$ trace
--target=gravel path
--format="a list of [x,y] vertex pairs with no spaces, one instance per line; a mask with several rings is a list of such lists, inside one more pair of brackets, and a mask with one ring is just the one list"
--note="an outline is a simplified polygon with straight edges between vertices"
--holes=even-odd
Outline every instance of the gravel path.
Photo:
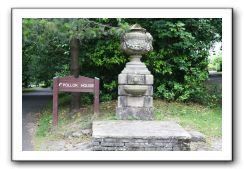
[[213,139],[211,144],[209,145],[208,143],[202,142],[192,142],[191,145],[191,150],[194,151],[222,151],[222,139],[220,138],[216,138],[214,139]]

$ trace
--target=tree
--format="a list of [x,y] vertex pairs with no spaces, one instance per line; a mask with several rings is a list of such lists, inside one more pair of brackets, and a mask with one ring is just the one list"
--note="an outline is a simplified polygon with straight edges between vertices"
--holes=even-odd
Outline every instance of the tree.
[[[91,41],[102,36],[106,36],[113,33],[115,31],[121,29],[108,25],[102,23],[104,20],[106,23],[106,19],[36,19],[23,19],[23,43],[24,41],[23,50],[23,84],[26,88],[30,83],[36,83],[38,84],[43,82],[46,86],[50,86],[52,84],[52,80],[54,76],[65,76],[69,74],[69,72],[77,78],[80,74],[80,65],[83,65],[82,60],[80,52],[81,48],[80,41],[85,41],[83,42]],[[80,106],[80,93],[71,93],[71,112],[76,111]],[[26,45],[30,42],[30,46]],[[28,58],[33,55],[31,59]],[[71,60],[69,57],[71,54]],[[94,77],[94,73],[92,76]]]
[[[23,19],[23,84],[27,85],[34,82],[35,83],[44,82],[48,85],[50,85],[52,78],[57,75],[61,76],[68,75],[70,71],[70,49],[69,45],[70,39],[76,35],[80,40],[82,44],[80,47],[79,63],[82,67],[82,75],[90,77],[99,77],[101,82],[101,100],[110,100],[117,97],[117,77],[123,68],[128,59],[128,57],[120,51],[120,38],[128,29],[129,25],[137,23],[148,30],[152,35],[154,39],[153,43],[154,51],[142,58],[154,76],[154,90],[155,96],[168,100],[191,101],[196,101],[200,97],[204,87],[202,84],[207,79],[208,75],[207,69],[209,49],[215,41],[221,41],[222,35],[221,31],[222,20],[217,18],[148,18],[144,19],[136,18],[104,18],[84,19],[75,18],[71,19]],[[78,26],[79,32],[76,31]]]
[[[79,56],[80,49],[80,41],[77,37],[73,37],[70,42],[71,54],[71,74],[76,78],[78,78],[80,74]],[[75,92],[71,94],[71,112],[76,111],[80,108],[80,93]]]

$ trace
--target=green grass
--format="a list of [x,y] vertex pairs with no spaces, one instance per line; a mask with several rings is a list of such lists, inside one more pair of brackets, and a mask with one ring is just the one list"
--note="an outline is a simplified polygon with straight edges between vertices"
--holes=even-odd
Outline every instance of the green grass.
[[206,135],[209,140],[213,137],[221,137],[222,133],[222,112],[221,107],[210,108],[196,104],[186,104],[174,102],[169,103],[167,102],[162,102],[161,100],[157,100],[153,102],[155,107],[154,113],[157,120],[172,120],[177,122],[185,128],[185,129],[190,130],[195,130],[201,132]]
[[[191,103],[190,104],[175,102],[168,102],[161,100],[154,100],[154,116],[155,120],[168,121],[175,121],[188,130],[195,130],[201,132],[206,135],[208,139],[210,139],[214,137],[221,137],[222,133],[222,112],[221,107],[209,107]],[[113,108],[108,107],[107,109],[108,110],[103,112],[103,115],[98,118],[98,120],[116,120],[115,109],[116,105],[114,101],[111,102],[103,103],[102,106],[104,108],[108,105],[112,105],[115,107]]]
[[36,136],[39,137],[46,137],[48,133],[51,128],[52,119],[51,119],[52,117],[49,112],[45,110],[45,111],[42,112],[42,116],[39,121],[38,124],[38,126],[36,132]]
[[22,93],[28,93],[36,91],[36,88],[22,88]]
[[[60,101],[63,105],[59,107],[59,127],[53,133],[52,124],[52,116],[51,103],[40,113],[42,114],[39,120],[38,125],[36,132],[34,141],[36,145],[35,147],[40,147],[40,144],[42,144],[49,140],[53,140],[64,139],[60,136],[60,132],[61,133],[80,130],[78,129],[90,128],[93,120],[117,120],[115,110],[117,103],[116,101],[101,102],[100,107],[101,114],[94,117],[92,105],[85,105],[70,119],[68,115],[69,111],[69,105],[65,104],[69,102],[69,96],[65,95],[61,95]],[[155,120],[170,121],[175,121],[187,130],[193,130],[201,132],[206,136],[207,142],[211,142],[212,138],[221,137],[222,133],[222,116],[221,107],[212,108],[195,104],[190,104],[175,102],[168,102],[161,100],[154,100],[154,114]]]

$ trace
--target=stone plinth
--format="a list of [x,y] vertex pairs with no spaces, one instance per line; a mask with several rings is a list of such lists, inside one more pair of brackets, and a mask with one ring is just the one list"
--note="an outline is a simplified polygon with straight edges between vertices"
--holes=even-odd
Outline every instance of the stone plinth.
[[[136,74],[132,72],[131,72],[127,74],[122,73],[119,75],[118,98],[118,104],[116,108],[116,114],[118,119],[125,120],[131,119],[138,120],[152,120],[153,118],[153,96],[152,98],[153,92],[153,76],[150,74]],[[137,79],[137,80],[136,84],[133,84],[133,79]]]
[[186,151],[190,150],[190,146],[191,136],[180,126],[177,123],[169,121],[129,121],[120,120],[116,121],[97,121],[93,122],[92,131],[93,129],[92,140],[92,150],[95,151]]

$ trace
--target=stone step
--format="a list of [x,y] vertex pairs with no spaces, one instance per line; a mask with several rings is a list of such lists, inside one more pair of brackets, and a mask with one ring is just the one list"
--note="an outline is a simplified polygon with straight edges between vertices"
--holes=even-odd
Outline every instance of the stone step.
[[186,151],[190,150],[190,146],[191,138],[190,134],[187,132],[180,126],[176,123],[172,121],[155,121],[119,120],[114,121],[94,121],[92,128],[93,132],[92,137],[92,150],[97,151]]

